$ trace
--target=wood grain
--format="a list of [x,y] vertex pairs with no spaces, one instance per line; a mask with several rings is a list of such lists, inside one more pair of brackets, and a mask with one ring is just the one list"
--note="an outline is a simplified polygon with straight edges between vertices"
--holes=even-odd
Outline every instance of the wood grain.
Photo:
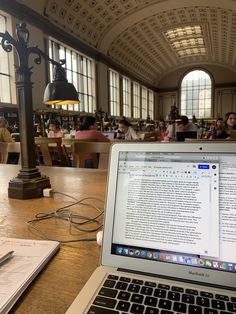
[[[99,257],[100,249],[96,242],[79,242],[81,243],[63,244],[58,252],[26,290],[9,313],[35,314],[48,313],[65,313],[72,302],[99,263]],[[24,222],[34,218],[35,213],[42,212],[47,213],[61,207],[71,203],[71,199],[56,194],[54,198],[42,198],[30,200],[21,200],[9,199],[7,194],[8,184],[9,180],[17,175],[19,167],[18,165],[0,165],[0,236],[12,237],[30,239],[40,239],[40,237],[30,231]],[[79,199],[83,197],[95,196],[104,199],[107,173],[105,170],[76,168],[48,167],[40,167],[41,173],[49,176],[52,187],[55,191],[62,192],[70,195]],[[51,237],[63,239],[74,239],[82,236],[86,236],[70,229],[68,224],[64,221],[60,221],[55,219],[52,219],[41,222],[38,226]],[[88,207],[82,210],[75,208],[74,211],[89,215],[96,213]],[[88,235],[95,237],[96,233]]]

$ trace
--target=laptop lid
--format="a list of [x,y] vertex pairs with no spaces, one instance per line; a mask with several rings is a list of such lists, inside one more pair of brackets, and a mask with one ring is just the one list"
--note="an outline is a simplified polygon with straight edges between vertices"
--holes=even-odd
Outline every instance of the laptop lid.
[[117,133],[113,132],[102,132],[103,135],[107,138],[111,140],[115,138],[115,134]]
[[236,276],[236,154],[236,142],[206,143],[129,143],[113,143],[111,150],[105,216],[105,222],[101,263],[105,265],[160,276],[173,277],[184,280],[235,288]]
[[185,141],[186,138],[196,139],[197,137],[197,131],[182,131],[180,132],[176,132],[176,137],[177,141]]

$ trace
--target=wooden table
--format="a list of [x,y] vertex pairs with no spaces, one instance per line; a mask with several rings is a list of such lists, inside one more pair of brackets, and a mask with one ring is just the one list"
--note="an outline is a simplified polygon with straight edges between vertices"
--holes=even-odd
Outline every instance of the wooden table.
[[[99,257],[100,249],[96,242],[79,242],[81,243],[63,244],[58,252],[27,289],[12,309],[10,313],[34,314],[61,313],[65,313],[68,308],[85,283],[99,263]],[[0,165],[0,236],[30,239],[40,239],[40,237],[30,231],[24,222],[33,218],[36,213],[41,212],[50,212],[64,205],[71,203],[70,199],[59,195],[52,198],[43,198],[28,200],[21,200],[9,199],[7,195],[8,181],[17,175],[19,167],[18,165]],[[45,175],[49,176],[52,188],[57,191],[66,193],[79,199],[83,197],[94,196],[104,199],[107,173],[105,170],[74,168],[44,167],[40,167],[40,172]],[[66,222],[53,219],[41,222],[39,228],[48,233],[51,237],[63,239],[68,239],[81,237],[74,230],[72,235],[69,227]],[[92,214],[92,210],[87,208],[84,213],[88,214]],[[96,232],[88,235],[91,236],[96,236]]]

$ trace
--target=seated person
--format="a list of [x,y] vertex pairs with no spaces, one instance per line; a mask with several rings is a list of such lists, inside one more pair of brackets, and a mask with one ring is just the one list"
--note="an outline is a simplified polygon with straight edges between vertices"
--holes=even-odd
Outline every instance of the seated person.
[[124,133],[124,139],[127,140],[138,140],[139,138],[137,134],[133,128],[132,129],[130,122],[125,119],[121,120],[120,120],[118,125],[118,130],[123,133]]
[[189,120],[187,116],[181,116],[180,120],[181,121],[177,122],[177,130],[175,131],[180,132],[192,132],[197,131],[197,126],[194,124],[189,122]]
[[10,133],[8,129],[7,130],[8,123],[4,117],[0,117],[0,142],[15,142],[13,138],[12,138]]
[[86,117],[85,117],[79,129],[80,130],[75,133],[75,139],[80,139],[87,140],[85,139],[92,140],[93,140],[101,142],[109,142],[109,139],[104,136],[101,132],[97,130],[96,123],[96,118],[92,116],[88,116]]
[[37,125],[36,128],[35,133],[35,137],[43,137],[43,129],[41,125]]
[[177,122],[177,125],[175,129],[175,135],[174,133],[174,129],[173,125],[169,125],[167,129],[167,135],[168,139],[172,139],[176,138],[176,133],[179,132],[197,132],[197,126],[194,124],[189,122],[189,120],[187,116],[181,116],[180,119],[181,120]]
[[[86,117],[85,117],[79,129],[80,130],[75,133],[75,139],[84,140],[92,140],[100,142],[110,142],[110,140],[104,136],[101,132],[97,130],[96,122],[96,118],[92,116],[88,116]],[[85,164],[85,168],[94,168],[93,159],[93,155],[91,154],[87,154],[86,157]]]
[[58,121],[56,120],[53,120],[49,121],[49,128],[48,137],[51,138],[62,138],[64,137],[64,133],[60,130],[60,125]]
[[167,136],[167,129],[165,121],[162,118],[159,122],[158,126],[156,130],[156,131],[158,134],[159,139],[160,141],[164,141],[166,136]]
[[223,122],[222,131],[217,134],[216,138],[222,139],[226,139],[229,138],[232,130],[236,130],[236,113],[234,112],[229,112],[225,114],[225,118]]

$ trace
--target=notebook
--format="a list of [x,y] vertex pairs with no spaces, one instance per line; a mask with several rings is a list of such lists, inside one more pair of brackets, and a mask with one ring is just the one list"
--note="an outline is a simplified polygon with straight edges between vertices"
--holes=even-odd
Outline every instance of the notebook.
[[49,261],[59,248],[59,242],[53,241],[7,238],[0,238],[0,255],[10,251],[14,251],[12,257],[4,263],[0,265],[0,313],[4,314],[8,313],[14,304],[27,287]]
[[236,313],[236,144],[232,142],[174,143],[114,143],[111,148],[106,200],[103,242],[101,256],[101,263],[69,308],[67,314],[81,313],[100,314],[142,313],[148,314],[195,313],[216,314]]

